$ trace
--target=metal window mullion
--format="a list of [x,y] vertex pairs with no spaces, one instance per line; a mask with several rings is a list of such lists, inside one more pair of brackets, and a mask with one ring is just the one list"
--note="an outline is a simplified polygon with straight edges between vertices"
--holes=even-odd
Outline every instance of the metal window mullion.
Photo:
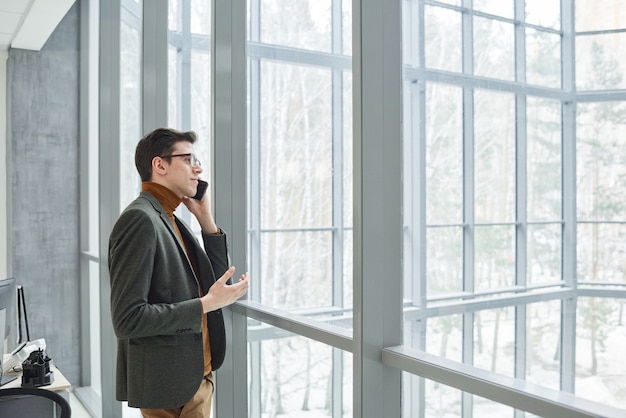
[[401,416],[401,370],[383,364],[381,354],[384,347],[402,341],[402,294],[402,110],[401,1],[353,0],[353,38],[354,172],[354,335],[353,415],[364,418],[385,416],[396,417]]
[[[475,287],[475,240],[474,181],[474,118],[473,89],[463,88],[463,95],[463,185],[463,202],[464,222],[466,226],[463,230],[463,290],[470,293],[474,293]],[[463,313],[462,352],[463,363],[474,364],[474,336],[475,316],[474,312]],[[473,416],[473,397],[464,391],[462,405],[462,416],[468,418]]]
[[[529,348],[527,334],[527,320],[528,308],[526,304],[515,305],[515,330],[514,367],[514,377],[524,380],[526,380],[527,351]],[[515,410],[515,418],[522,418],[525,416],[523,412],[519,410]]]
[[[474,256],[475,252],[474,233],[475,229],[474,188],[474,97],[474,89],[470,87],[463,87],[463,193],[463,222],[467,225],[463,231],[463,290],[472,293],[475,288],[475,265]],[[464,11],[462,15],[462,73],[471,75],[474,73],[473,44],[473,15],[467,12],[473,10],[473,0],[462,0]],[[474,358],[474,332],[475,314],[472,312],[463,314],[462,335],[462,358],[464,363],[473,364]],[[462,416],[468,418],[473,416],[473,397],[465,391],[462,395]]]
[[[577,285],[576,272],[576,246],[577,240],[576,209],[576,98],[575,75],[575,0],[561,0],[561,23],[563,34],[561,49],[562,59],[562,87],[565,93],[569,95],[571,99],[564,101],[562,108],[562,194],[563,227],[562,234],[562,276],[567,286],[575,289]],[[576,374],[576,298],[572,298],[562,301],[561,324],[561,357],[560,372],[561,380],[560,385],[562,391],[574,393]]]
[[528,230],[527,207],[528,203],[527,164],[528,157],[527,118],[526,112],[527,106],[527,100],[526,96],[516,95],[515,99],[516,109],[516,165],[515,169],[516,173],[516,216],[515,239],[516,243],[515,250],[515,285],[524,287],[528,285],[527,270],[528,257],[527,252]]
[[[528,199],[527,174],[527,147],[528,143],[526,109],[527,101],[525,96],[516,96],[516,219],[515,238],[516,242],[515,251],[515,278],[517,286],[527,287],[527,265],[528,261],[527,250],[528,231],[527,224],[527,203]],[[527,324],[526,320],[527,308],[525,304],[515,305],[515,355],[514,376],[525,380],[527,357],[526,351],[528,347],[527,340]],[[516,409],[514,416],[522,418],[524,413]]]
[[[412,200],[406,203],[410,208],[412,215],[412,228],[413,234],[408,235],[407,245],[410,252],[409,256],[403,261],[411,267],[409,278],[411,291],[410,295],[414,305],[424,313],[427,308],[427,267],[428,263],[427,254],[427,217],[426,210],[427,206],[426,155],[427,151],[426,142],[426,88],[425,83],[422,79],[411,83],[411,96],[406,99],[411,101],[407,108],[412,113],[407,120],[414,121],[410,126],[410,147],[403,151],[405,158],[404,163],[405,169],[411,173],[410,178],[404,181],[410,182],[411,191],[404,193],[405,198],[412,196]],[[423,378],[416,376],[410,376],[410,387],[405,390],[413,390],[405,394],[409,396],[412,392],[418,394],[418,402],[410,402],[410,416],[423,416],[426,410],[425,399],[425,383]],[[410,331],[409,336],[411,346],[426,350],[427,320],[423,319],[409,322]],[[406,399],[415,399],[414,395]],[[404,125],[407,130],[409,125]]]
[[[247,271],[247,175],[246,70],[246,0],[213,0],[212,5],[211,92],[213,164],[215,218],[217,223],[229,234],[229,251],[231,262],[241,272]],[[223,310],[226,326],[227,350],[225,362],[216,374],[217,384],[215,394],[216,416],[248,417],[247,342],[247,317],[233,311],[232,306]]]
[[[249,218],[250,224],[249,243],[249,269],[252,278],[249,291],[249,299],[257,302],[261,302],[261,287],[262,283],[261,268],[261,158],[260,133],[261,125],[260,121],[261,91],[260,59],[252,57],[248,54],[247,58],[249,75],[248,87],[249,103],[248,117],[249,123],[249,166],[250,170],[249,183],[250,213]],[[262,409],[261,393],[263,384],[261,375],[262,371],[261,341],[249,342],[250,374],[249,417],[260,417]],[[250,24],[248,37],[250,41],[260,41],[260,0],[250,0],[250,14],[249,18]]]
[[[464,242],[463,257],[464,266],[463,291],[473,292],[475,287],[474,278],[474,170],[475,163],[474,158],[474,89],[470,87],[463,87],[463,102],[463,183],[463,221],[465,225],[463,237]],[[464,13],[462,17],[463,21],[463,35],[462,39],[463,47],[463,73],[473,73],[473,41],[472,16],[468,13]],[[473,0],[464,0],[463,5],[471,9]]]
[[[405,129],[410,129],[410,143],[405,151],[404,169],[410,173],[410,179],[405,180],[408,184],[404,187],[411,187],[403,196],[414,196],[412,201],[405,202],[410,208],[413,236],[409,237],[411,251],[409,263],[414,263],[412,266],[413,270],[410,278],[412,291],[411,296],[412,300],[423,310],[427,307],[427,220],[427,174],[426,163],[427,159],[426,116],[426,81],[423,75],[425,68],[425,37],[424,0],[420,0],[417,8],[412,7],[410,10],[411,22],[418,22],[417,34],[414,29],[411,34],[413,39],[417,36],[417,60],[419,64],[419,71],[416,79],[410,78],[411,96],[405,99],[406,106],[411,113],[406,115]],[[423,349],[426,345],[425,339],[420,338],[419,346]],[[426,323],[422,324],[425,332]]]
[[[485,89],[511,93],[532,96],[544,97],[557,100],[564,100],[569,98],[568,94],[559,89],[549,88],[526,84],[522,84],[511,81],[492,79],[486,77],[455,73],[447,71],[430,69],[425,69],[424,76],[427,81],[432,81],[444,83],[451,85]],[[611,97],[618,99],[624,96],[625,92],[618,91],[605,93]],[[405,71],[413,72],[413,68],[409,68]],[[594,97],[594,95],[588,97]]]
[[167,40],[168,28],[168,0],[154,0],[144,2],[142,10],[143,15],[142,40],[142,50],[141,91],[142,133],[146,133],[158,127],[167,126],[168,70],[168,44]]
[[[119,112],[120,94],[120,52],[121,6],[120,0],[100,1],[100,16],[99,107],[99,197],[100,205],[99,232],[99,246],[100,260],[108,260],[108,237],[119,215],[121,203],[120,194],[120,116]],[[122,416],[122,404],[115,400],[116,339],[110,319],[110,283],[107,263],[100,262],[100,302],[102,401],[101,417],[106,418]]]
[[[332,187],[333,191],[332,202],[332,256],[333,260],[332,285],[332,305],[341,309],[344,305],[343,267],[344,261],[344,191],[343,187],[344,167],[344,147],[343,128],[344,124],[343,105],[344,101],[343,92],[343,71],[335,68],[331,70],[332,78],[331,108],[332,132]],[[344,369],[343,354],[341,350],[333,347],[332,352],[331,385],[331,416],[336,418],[343,417],[343,381]],[[332,54],[342,54],[343,45],[342,4],[341,0],[333,0],[331,14],[332,29],[331,33],[332,39]]]
[[[426,207],[426,106],[426,82],[423,76],[425,57],[424,0],[417,2],[403,2],[402,16],[403,20],[403,53],[409,63],[411,70],[417,68],[417,73],[403,71],[404,92],[408,93],[403,98],[403,134],[404,140],[403,159],[404,181],[403,179],[405,217],[403,261],[405,289],[410,293],[404,295],[418,311],[425,312],[427,305],[427,294]],[[422,377],[414,375],[406,375],[403,380],[402,391],[402,416],[423,416],[426,410],[425,397],[425,382]],[[406,344],[425,350],[427,321],[424,314],[420,319],[402,318],[404,340]]]
[[562,106],[562,161],[563,213],[563,278],[569,286],[576,286],[576,199],[576,126],[575,53],[574,22],[573,11],[574,7],[573,0],[562,0],[563,15],[562,20],[563,32],[562,49],[562,68],[563,90],[570,96],[570,100],[565,100]]
[[[516,128],[516,164],[515,168],[516,174],[516,218],[515,238],[516,242],[515,249],[515,281],[517,286],[525,287],[527,283],[527,236],[528,232],[527,223],[527,204],[528,200],[527,169],[527,151],[528,147],[527,128],[527,118],[526,114],[527,102],[525,94],[515,94]],[[525,380],[526,376],[527,352],[527,308],[525,304],[515,305],[515,339],[514,376]],[[526,31],[524,25],[515,25],[515,50],[516,82],[526,84]],[[515,20],[525,22],[525,0],[515,0]],[[516,418],[523,418],[524,414],[521,410],[515,410],[514,414]]]
[[[332,132],[331,136],[332,146],[332,232],[332,247],[333,271],[332,284],[333,288],[332,301],[333,306],[343,307],[343,266],[344,212],[343,207],[344,201],[343,178],[344,171],[343,166],[344,153],[343,128],[344,121],[343,112],[343,71],[338,69],[331,69],[332,86],[331,98],[332,104],[331,108]],[[333,53],[340,53],[342,48],[341,0],[334,0],[332,12],[332,27]]]
[[317,67],[329,67],[346,70],[351,69],[351,60],[349,56],[327,52],[307,50],[280,45],[264,44],[257,41],[250,41],[248,44],[248,55],[255,58],[292,63],[299,66],[306,65]]
[[[250,138],[250,146],[249,165],[251,174],[249,178],[250,212],[249,218],[250,222],[250,232],[248,237],[249,255],[249,270],[252,278],[249,291],[249,299],[261,302],[261,287],[262,283],[261,268],[261,195],[260,131],[260,61],[249,59],[249,65],[250,89],[249,93],[250,97],[249,118],[250,128],[249,132]],[[261,342],[250,342],[250,349],[250,417],[261,416],[261,401],[260,394],[262,384],[261,377]]]
[[[94,154],[95,136],[91,135],[93,126],[97,126],[97,121],[92,116],[97,108],[90,99],[90,95],[97,95],[92,87],[97,79],[97,68],[95,68],[93,57],[97,54],[97,35],[90,16],[95,12],[94,7],[89,0],[80,0],[80,47],[81,51],[80,58],[79,80],[80,84],[79,93],[79,136],[80,140],[79,153],[79,173],[84,174],[79,176],[80,244],[80,310],[81,318],[88,318],[88,321],[81,321],[80,353],[81,379],[80,386],[93,386],[92,378],[91,363],[92,352],[90,334],[90,321],[96,318],[91,318],[90,311],[90,306],[93,302],[89,298],[91,283],[89,272],[90,257],[84,255],[96,249],[91,247],[91,234],[97,232],[89,225],[97,220],[90,218],[89,196],[95,191],[90,190],[89,184],[98,173],[90,170],[89,157]],[[99,257],[92,260],[99,265]]]

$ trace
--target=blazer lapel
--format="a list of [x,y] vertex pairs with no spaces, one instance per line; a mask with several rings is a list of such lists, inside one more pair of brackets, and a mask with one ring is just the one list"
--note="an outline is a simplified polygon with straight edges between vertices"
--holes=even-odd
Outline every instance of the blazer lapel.
[[[192,273],[197,284],[199,283],[198,278],[185,248],[185,244],[181,240],[164,208],[153,195],[147,192],[142,192],[141,194],[150,201],[153,207],[159,214],[160,218],[177,244],[178,250],[187,262],[189,269]],[[187,229],[185,225],[174,214],[173,217],[182,235],[184,236]],[[184,237],[190,247],[193,244],[188,237]]]

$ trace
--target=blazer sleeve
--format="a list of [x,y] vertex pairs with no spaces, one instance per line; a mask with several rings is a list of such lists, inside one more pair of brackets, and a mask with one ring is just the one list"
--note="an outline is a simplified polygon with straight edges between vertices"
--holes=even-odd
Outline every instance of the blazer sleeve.
[[[197,296],[197,285],[189,282],[186,263],[175,244],[169,244],[161,229],[167,230],[159,218],[155,219],[140,209],[129,209],[122,214],[114,227],[109,240],[109,268],[111,284],[111,312],[114,331],[119,338],[135,338],[196,333],[201,331],[202,306]],[[172,286],[172,280],[177,280],[176,286]],[[185,286],[189,286],[189,291],[185,292]],[[180,292],[178,296],[171,293]],[[176,243],[170,237],[169,241]]]
[[227,242],[226,234],[220,229],[221,234],[218,235],[214,234],[202,234],[205,251],[211,263],[216,279],[222,276],[230,266],[229,262]]

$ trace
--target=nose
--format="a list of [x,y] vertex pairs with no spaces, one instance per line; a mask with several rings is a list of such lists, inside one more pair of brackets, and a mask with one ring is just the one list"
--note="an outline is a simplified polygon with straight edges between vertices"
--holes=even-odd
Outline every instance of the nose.
[[197,164],[193,166],[193,169],[195,173],[199,173],[198,174],[203,172],[203,169],[201,165]]

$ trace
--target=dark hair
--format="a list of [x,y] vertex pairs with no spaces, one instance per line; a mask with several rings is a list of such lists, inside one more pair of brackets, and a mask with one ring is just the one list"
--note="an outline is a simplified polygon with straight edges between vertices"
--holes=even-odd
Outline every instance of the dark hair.
[[137,145],[135,155],[135,164],[142,181],[143,182],[152,180],[152,160],[158,156],[164,157],[170,155],[173,151],[176,143],[182,141],[186,141],[193,144],[196,140],[196,134],[192,131],[181,131],[170,128],[157,128],[144,136]]

